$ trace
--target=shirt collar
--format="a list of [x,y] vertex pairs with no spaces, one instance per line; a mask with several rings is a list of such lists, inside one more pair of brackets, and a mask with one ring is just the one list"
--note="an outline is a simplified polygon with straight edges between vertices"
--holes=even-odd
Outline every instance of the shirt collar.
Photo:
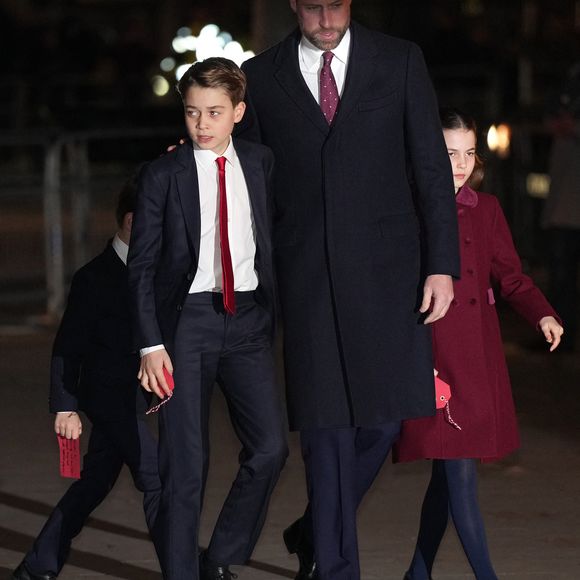
[[193,141],[193,148],[195,160],[205,168],[216,167],[216,163],[215,162],[218,157],[225,157],[228,163],[233,166],[235,164],[236,154],[231,136],[228,146],[222,155],[217,155],[214,151],[200,149],[198,145]]
[[117,233],[114,237],[112,243],[113,248],[123,263],[127,266],[127,259],[129,247],[126,243],[121,240]]
[[[324,51],[313,45],[306,37],[302,36],[299,45],[299,57],[304,66],[305,70],[312,72],[317,72],[320,67],[321,57]],[[351,37],[350,29],[348,29],[338,46],[331,51],[335,56],[339,60],[345,65],[347,64],[350,49]]]

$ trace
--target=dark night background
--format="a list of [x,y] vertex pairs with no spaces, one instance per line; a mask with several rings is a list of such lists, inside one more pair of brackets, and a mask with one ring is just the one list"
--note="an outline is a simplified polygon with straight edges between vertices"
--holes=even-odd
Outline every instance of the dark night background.
[[[256,53],[283,37],[296,23],[287,0],[193,0],[0,0],[0,48],[2,72],[0,79],[0,227],[4,241],[0,248],[1,272],[0,310],[36,301],[39,306],[47,298],[38,290],[54,264],[45,263],[54,253],[54,236],[62,236],[63,263],[57,277],[65,277],[97,249],[114,226],[110,217],[114,195],[125,178],[139,162],[155,157],[182,136],[180,104],[174,90],[175,74],[161,72],[160,60],[172,56],[178,63],[193,62],[195,53],[175,54],[171,42],[179,28],[187,25],[195,36],[205,24],[214,23]],[[527,180],[530,173],[545,174],[551,138],[543,121],[555,102],[567,70],[579,58],[580,0],[353,0],[353,17],[370,27],[417,42],[423,49],[441,104],[461,107],[476,116],[481,132],[479,145],[488,165],[484,188],[498,195],[511,223],[515,240],[527,266],[542,268],[544,239],[538,224],[545,191],[529,195]],[[58,140],[63,144],[57,167],[56,207],[61,207],[62,232],[46,231],[54,221],[47,205],[47,149]],[[513,135],[509,155],[501,159],[486,148],[486,133],[490,124],[507,123]],[[155,75],[164,76],[171,88],[165,96],[156,96],[152,88]],[[62,297],[49,310],[60,309]],[[20,235],[30,227],[30,235]]]
[[[162,60],[172,56],[178,64],[194,61],[195,54],[176,55],[171,44],[179,28],[188,27],[197,36],[203,26],[213,22],[248,49],[257,52],[278,41],[296,25],[287,0],[0,0],[0,377],[0,396],[4,409],[0,439],[4,443],[0,476],[0,577],[9,577],[69,482],[58,479],[56,449],[46,402],[51,345],[74,271],[102,249],[115,230],[114,207],[119,189],[140,163],[157,157],[184,135],[181,104],[173,88],[176,74],[160,70]],[[496,194],[507,216],[525,269],[543,290],[548,290],[548,233],[539,226],[547,192],[548,159],[553,138],[547,120],[557,107],[566,75],[574,63],[580,63],[580,0],[352,0],[353,17],[367,26],[417,42],[423,50],[441,105],[458,106],[476,117],[479,127],[479,151],[487,164],[483,190]],[[563,348],[548,356],[545,343],[513,312],[498,302],[503,338],[523,440],[521,451],[499,463],[481,466],[481,494],[493,557],[502,576],[520,580],[574,580],[580,578],[580,503],[580,416],[578,339],[575,353]],[[127,473],[75,543],[63,580],[109,577],[144,580],[160,578],[152,546],[148,542],[138,496]],[[384,469],[358,519],[363,569],[382,579],[401,578],[409,557],[430,468],[426,461]],[[262,567],[272,565],[282,574],[259,573],[256,565],[240,574],[240,578],[291,578],[297,562],[282,548],[281,531],[302,509],[306,494],[298,438],[291,434],[291,456],[275,492],[267,524],[254,558]],[[204,506],[206,537],[230,484],[229,469],[236,466],[239,449],[223,400],[214,405],[210,478]],[[459,543],[447,540],[436,571],[438,578],[467,578],[469,570]],[[505,123],[511,131],[510,148],[503,157],[487,147],[488,128]],[[168,93],[157,97],[153,90],[155,77],[165,77]]]

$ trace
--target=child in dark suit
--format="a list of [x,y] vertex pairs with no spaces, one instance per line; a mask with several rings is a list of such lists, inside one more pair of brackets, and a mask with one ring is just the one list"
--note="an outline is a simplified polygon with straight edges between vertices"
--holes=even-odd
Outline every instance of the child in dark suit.
[[117,209],[118,232],[102,253],[74,274],[66,308],[54,342],[51,365],[50,411],[56,414],[54,428],[57,434],[70,439],[80,438],[83,426],[78,411],[82,410],[93,424],[80,480],[74,482],[53,511],[34,544],[12,576],[12,580],[48,580],[56,577],[64,565],[73,538],[78,535],[90,514],[110,492],[124,464],[130,468],[136,487],[144,493],[144,508],[148,526],[151,531],[156,516],[161,489],[157,466],[157,443],[142,418],[148,402],[135,376],[139,365],[139,357],[133,349],[129,316],[126,260],[136,194],[136,180],[130,180],[120,194]]
[[[224,58],[211,58],[193,65],[177,85],[184,104],[185,122],[191,140],[148,165],[142,173],[129,255],[129,276],[137,338],[142,357],[139,375],[143,387],[163,400],[160,415],[160,471],[163,487],[157,530],[163,540],[159,555],[164,578],[171,580],[228,580],[234,577],[228,567],[248,560],[263,525],[269,498],[287,456],[284,422],[275,377],[272,352],[275,302],[268,189],[272,167],[272,153],[264,146],[230,138],[232,129],[244,114],[245,75],[234,63]],[[232,424],[241,443],[240,468],[214,530],[210,545],[197,562],[198,531],[209,455],[208,422],[211,394],[214,383],[218,381],[228,402]],[[172,392],[164,373],[172,373],[175,387]]]

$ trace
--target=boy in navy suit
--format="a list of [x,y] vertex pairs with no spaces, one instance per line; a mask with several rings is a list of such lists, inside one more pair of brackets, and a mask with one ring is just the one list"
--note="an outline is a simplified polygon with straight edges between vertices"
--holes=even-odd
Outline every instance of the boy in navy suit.
[[12,576],[12,580],[51,580],[60,573],[70,549],[72,539],[79,533],[90,514],[110,492],[124,464],[130,468],[136,487],[144,493],[144,508],[148,526],[151,531],[157,512],[161,490],[157,466],[157,443],[145,423],[143,415],[148,403],[135,377],[139,364],[139,357],[133,348],[130,324],[126,261],[136,194],[136,180],[130,180],[121,191],[116,212],[118,232],[102,253],[74,274],[66,308],[54,342],[51,362],[50,411],[56,414],[54,428],[57,434],[70,439],[80,438],[83,426],[78,411],[82,409],[93,425],[80,479],[73,483],[53,511],[34,544]]
[[[194,64],[179,81],[178,89],[183,101],[186,127],[191,140],[151,163],[142,171],[129,255],[129,276],[137,338],[142,357],[139,375],[142,386],[162,399],[160,415],[160,471],[163,489],[156,532],[162,540],[159,556],[165,580],[228,580],[234,577],[228,567],[248,560],[263,525],[269,498],[287,456],[284,422],[275,377],[272,352],[275,304],[268,190],[273,161],[271,151],[264,146],[230,138],[233,127],[244,115],[245,76],[235,64],[224,58],[212,58]],[[229,406],[232,424],[241,443],[240,468],[215,527],[209,547],[199,558],[196,549],[209,452],[208,431],[209,404],[214,383],[220,384]],[[175,386],[172,392],[164,373],[172,374]]]

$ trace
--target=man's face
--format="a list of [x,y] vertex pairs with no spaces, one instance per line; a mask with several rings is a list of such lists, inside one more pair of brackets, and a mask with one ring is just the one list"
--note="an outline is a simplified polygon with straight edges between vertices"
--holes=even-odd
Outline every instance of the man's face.
[[299,27],[304,37],[321,50],[332,50],[336,48],[344,36],[350,24],[350,12],[351,0],[290,0],[291,9],[296,13]]

